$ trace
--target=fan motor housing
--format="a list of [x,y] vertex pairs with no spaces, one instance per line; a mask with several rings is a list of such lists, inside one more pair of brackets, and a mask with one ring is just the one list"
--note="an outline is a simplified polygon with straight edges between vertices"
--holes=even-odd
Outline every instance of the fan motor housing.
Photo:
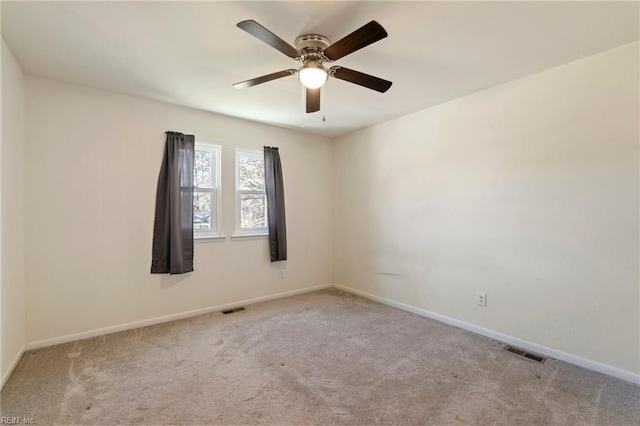
[[321,57],[321,54],[324,49],[331,45],[331,41],[325,36],[317,34],[303,34],[295,39],[294,44],[296,48],[303,54],[302,61],[304,64],[312,61],[318,62]]

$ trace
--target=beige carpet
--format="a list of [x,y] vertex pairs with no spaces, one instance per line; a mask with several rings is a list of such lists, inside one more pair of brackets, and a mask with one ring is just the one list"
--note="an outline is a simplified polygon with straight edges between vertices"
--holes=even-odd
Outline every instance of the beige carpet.
[[30,417],[38,424],[198,424],[303,424],[546,425],[551,424],[640,425],[640,387],[552,359],[542,365],[502,350],[501,343],[333,289],[248,306],[246,311],[225,315],[214,313],[179,321],[27,352],[1,394],[2,416]]

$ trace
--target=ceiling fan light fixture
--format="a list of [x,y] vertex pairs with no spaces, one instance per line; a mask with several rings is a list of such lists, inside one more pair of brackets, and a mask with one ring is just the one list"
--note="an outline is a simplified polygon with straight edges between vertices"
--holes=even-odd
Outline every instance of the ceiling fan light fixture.
[[304,86],[310,89],[315,89],[319,88],[324,85],[327,80],[328,76],[327,71],[322,65],[316,63],[310,62],[301,67],[298,71],[298,75],[301,82]]
[[323,65],[340,59],[388,36],[386,31],[377,21],[371,21],[334,43],[324,36],[319,34],[302,34],[295,39],[293,46],[254,20],[246,20],[238,23],[237,27],[294,60],[303,63],[299,69],[289,69],[265,75],[233,84],[234,88],[241,89],[250,87],[292,75],[297,75],[304,89],[307,114],[320,111],[320,98],[322,94],[322,87],[330,77],[358,85],[382,93],[386,92],[391,86],[392,82],[367,74],[339,66],[333,66],[327,70]]

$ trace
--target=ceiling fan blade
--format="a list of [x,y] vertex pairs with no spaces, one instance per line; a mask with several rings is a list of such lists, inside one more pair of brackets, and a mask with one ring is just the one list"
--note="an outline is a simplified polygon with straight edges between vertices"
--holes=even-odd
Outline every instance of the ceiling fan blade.
[[246,20],[238,23],[237,27],[247,32],[267,44],[278,50],[291,58],[297,58],[302,55],[300,51],[255,21],[253,20]]
[[362,86],[382,93],[386,92],[391,86],[392,82],[370,75],[346,68],[338,66],[333,66],[329,71],[330,76]]
[[384,38],[388,35],[384,28],[377,21],[372,21],[365,25],[326,48],[323,52],[324,56],[329,60],[334,61],[365,47]]
[[248,80],[233,84],[233,87],[237,89],[244,89],[273,80],[285,77],[292,75],[295,75],[297,71],[294,69],[289,69],[262,76]]
[[316,112],[320,110],[320,94],[321,88],[314,89],[306,88],[306,113]]

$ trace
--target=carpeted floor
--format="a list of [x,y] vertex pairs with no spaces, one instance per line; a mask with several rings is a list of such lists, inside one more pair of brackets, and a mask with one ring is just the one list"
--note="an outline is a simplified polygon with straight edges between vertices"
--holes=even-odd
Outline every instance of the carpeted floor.
[[247,310],[227,315],[213,313],[184,320],[27,352],[1,394],[2,416],[30,417],[37,424],[136,424],[155,425],[178,424],[301,424],[546,425],[551,424],[640,425],[640,387],[552,359],[541,365],[503,350],[499,342],[333,289],[247,306]]

